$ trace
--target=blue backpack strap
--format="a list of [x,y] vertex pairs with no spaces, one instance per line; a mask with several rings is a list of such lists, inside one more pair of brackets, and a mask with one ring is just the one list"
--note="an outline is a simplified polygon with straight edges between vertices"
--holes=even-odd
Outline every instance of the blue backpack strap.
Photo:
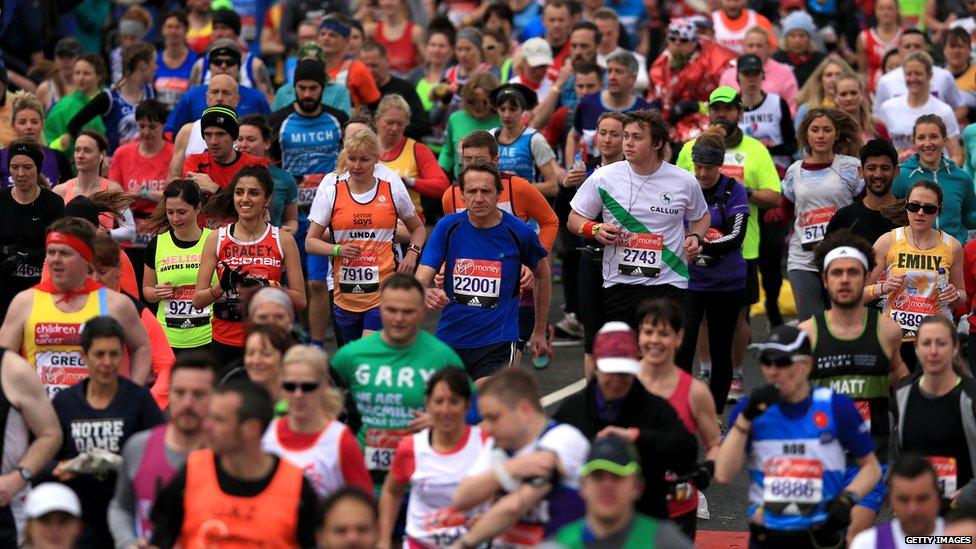
[[894,538],[892,523],[889,521],[878,525],[876,528],[876,549],[897,549]]
[[107,300],[107,288],[102,287],[97,291],[98,295],[99,305],[99,313],[101,316],[105,316],[109,315],[109,312]]

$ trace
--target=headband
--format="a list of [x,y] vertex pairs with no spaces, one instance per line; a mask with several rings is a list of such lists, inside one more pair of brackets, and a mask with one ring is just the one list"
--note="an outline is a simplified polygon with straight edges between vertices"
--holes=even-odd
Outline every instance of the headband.
[[119,35],[133,37],[140,39],[144,37],[147,33],[146,27],[141,23],[137,21],[123,19],[118,23]]
[[16,143],[8,146],[8,173],[9,171],[9,162],[15,156],[20,155],[29,157],[34,163],[38,171],[40,171],[44,158],[43,151],[38,147],[29,145],[22,143]]
[[322,21],[320,26],[320,30],[328,29],[333,31],[345,38],[349,37],[351,33],[351,27],[347,26],[335,19],[327,19]]
[[725,159],[725,149],[696,143],[692,149],[691,155],[693,163],[705,165],[720,166],[724,165]]
[[52,244],[60,244],[65,245],[71,248],[81,255],[85,260],[90,262],[93,257],[93,252],[92,247],[79,238],[62,232],[54,231],[50,231],[46,237],[46,246]]
[[456,39],[456,41],[464,40],[469,42],[475,46],[480,51],[482,47],[482,36],[475,28],[465,27],[458,32]]
[[866,272],[869,270],[868,261],[867,257],[857,249],[850,246],[839,246],[826,254],[823,263],[823,269],[826,270],[831,262],[840,258],[850,258],[857,259],[863,266]]
[[280,288],[266,287],[259,290],[252,296],[248,304],[248,314],[252,314],[258,305],[268,302],[277,304],[289,312],[289,316],[294,320],[294,307],[287,293]]

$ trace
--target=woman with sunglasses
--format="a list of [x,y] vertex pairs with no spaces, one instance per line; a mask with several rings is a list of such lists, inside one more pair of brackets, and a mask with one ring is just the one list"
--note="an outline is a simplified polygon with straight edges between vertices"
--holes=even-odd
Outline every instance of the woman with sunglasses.
[[956,328],[949,319],[939,316],[928,316],[919,326],[914,348],[920,366],[919,371],[902,382],[895,390],[895,420],[892,425],[892,436],[898,452],[909,452],[923,456],[935,469],[945,509],[949,504],[964,500],[971,501],[976,492],[973,457],[976,453],[976,415],[972,404],[976,398],[976,382],[968,372],[960,353],[960,343]]
[[805,153],[805,158],[795,162],[789,167],[782,183],[783,203],[795,209],[794,235],[789,244],[787,272],[796,302],[799,321],[805,320],[823,308],[821,297],[822,283],[814,262],[814,249],[825,236],[826,227],[837,210],[854,202],[863,189],[863,182],[860,176],[860,161],[856,156],[861,146],[859,126],[851,116],[837,109],[817,107],[808,111],[801,123],[797,136],[800,147]]
[[[811,344],[805,332],[787,324],[772,329],[768,342],[760,347],[759,361],[765,384],[753,390],[749,397],[739,402],[728,418],[730,427],[718,451],[714,477],[717,482],[727,484],[734,481],[745,464],[749,464],[750,489],[749,496],[750,548],[792,547],[801,548],[838,547],[843,545],[845,532],[853,505],[874,489],[881,477],[881,468],[874,453],[875,445],[852,400],[825,388],[812,388],[808,379],[813,365]],[[848,458],[861,468],[848,485],[843,482]]]
[[915,152],[900,164],[898,173],[892,185],[892,192],[896,197],[904,198],[913,184],[921,180],[935,181],[942,190],[945,207],[939,212],[938,227],[955,237],[962,245],[968,241],[968,229],[976,229],[976,194],[973,187],[973,179],[952,160],[945,156],[947,141],[947,128],[942,117],[934,114],[925,114],[915,119],[912,133]]
[[898,323],[903,331],[902,358],[909,370],[914,372],[917,363],[914,342],[918,328],[926,317],[939,315],[951,320],[953,308],[966,299],[962,249],[958,240],[948,233],[934,227],[944,199],[942,188],[932,181],[920,180],[913,185],[907,196],[908,226],[898,228],[880,237],[874,245],[877,264],[867,281],[867,286],[864,293],[866,303],[881,296],[885,299],[884,312]]
[[370,494],[373,490],[372,478],[366,468],[362,451],[354,435],[346,425],[336,419],[343,410],[343,397],[341,392],[331,385],[328,370],[328,357],[325,352],[315,346],[300,345],[289,348],[281,360],[280,379],[278,390],[287,405],[287,415],[274,419],[267,429],[262,441],[263,450],[289,460],[304,470],[318,496],[323,499],[344,486],[355,486]]
[[[684,320],[681,305],[671,299],[655,299],[645,301],[638,306],[636,315],[638,320],[638,344],[643,354],[637,378],[648,392],[666,400],[671,404],[690,433],[698,435],[701,441],[706,462],[703,466],[711,475],[721,440],[721,431],[712,394],[707,386],[676,365],[675,358],[683,339]],[[676,484],[667,498],[669,517],[693,540],[695,536],[699,492],[694,480],[686,483]]]
[[527,127],[523,122],[525,113],[532,111],[537,103],[536,93],[523,84],[507,84],[493,90],[490,95],[492,104],[500,119],[502,125],[490,131],[498,143],[499,153],[498,167],[500,171],[510,172],[529,181],[545,196],[551,199],[557,194],[558,183],[556,156],[544,136],[533,128]]
[[501,125],[501,121],[491,104],[490,97],[491,91],[498,87],[498,79],[490,73],[482,72],[471,76],[460,92],[463,99],[462,109],[452,113],[448,118],[445,134],[445,140],[438,159],[440,166],[449,174],[456,174],[460,172],[461,165],[460,141],[465,137],[475,131],[480,130],[489,131]]
[[466,514],[451,509],[452,494],[467,471],[473,466],[484,446],[488,435],[476,426],[470,426],[465,423],[465,417],[472,400],[471,382],[462,369],[448,367],[438,371],[427,381],[424,404],[430,419],[430,427],[401,439],[380,495],[380,549],[389,549],[394,530],[404,497],[409,489],[404,547],[448,547],[467,532]]
[[482,50],[485,61],[499,72],[500,76],[499,80],[501,84],[506,84],[513,75],[513,60],[511,56],[511,52],[512,44],[501,29],[484,31]]

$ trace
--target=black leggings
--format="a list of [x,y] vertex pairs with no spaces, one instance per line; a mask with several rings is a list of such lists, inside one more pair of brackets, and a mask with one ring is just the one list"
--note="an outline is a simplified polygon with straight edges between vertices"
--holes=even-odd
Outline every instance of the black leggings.
[[677,365],[691,374],[692,362],[695,356],[700,324],[704,315],[707,319],[708,333],[708,342],[712,360],[710,387],[716,407],[717,413],[721,415],[725,405],[732,379],[732,358],[731,354],[734,331],[743,303],[743,290],[723,291],[694,291],[690,290],[685,292],[684,303],[685,318],[684,323],[684,338],[676,358]]
[[764,305],[770,325],[774,327],[783,323],[782,316],[778,306],[778,301],[783,279],[783,260],[784,242],[787,230],[784,226],[777,224],[767,224],[762,221],[762,215],[767,210],[760,210],[759,215],[760,239],[758,263],[765,299]]

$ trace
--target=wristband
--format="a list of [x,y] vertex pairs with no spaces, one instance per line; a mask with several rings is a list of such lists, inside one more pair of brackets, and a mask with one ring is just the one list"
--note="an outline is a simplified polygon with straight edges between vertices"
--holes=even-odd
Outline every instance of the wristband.
[[337,257],[340,255],[341,251],[341,245],[337,244],[333,247],[332,255]]
[[422,255],[422,249],[419,245],[413,244],[409,244],[407,252],[412,251],[417,252],[418,256]]
[[506,469],[505,464],[507,457],[503,451],[500,450],[495,452],[493,462],[493,473],[500,486],[507,492],[512,492],[518,489],[519,483]]
[[148,198],[149,192],[149,191],[148,187],[143,187],[140,194],[142,199],[144,199]]
[[700,248],[703,244],[703,239],[699,234],[695,233],[690,233],[686,236],[691,237],[695,237],[699,243],[697,244]]

